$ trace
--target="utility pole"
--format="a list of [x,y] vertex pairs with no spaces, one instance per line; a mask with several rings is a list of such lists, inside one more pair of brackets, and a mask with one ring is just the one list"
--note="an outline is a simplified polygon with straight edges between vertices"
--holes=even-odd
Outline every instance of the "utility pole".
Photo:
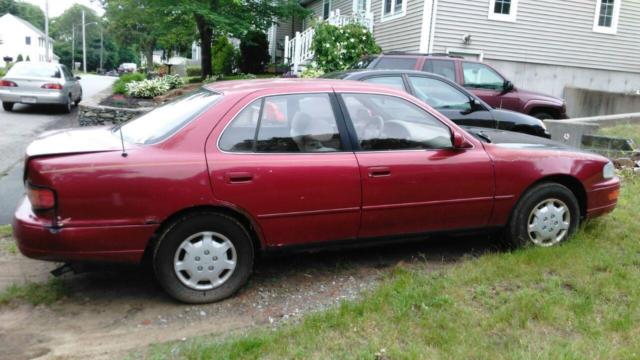
[[100,37],[101,35],[100,42],[101,46],[100,53],[100,71],[104,72],[103,65],[103,48],[104,50],[103,41],[103,29],[101,25],[100,30]]
[[71,54],[72,60],[71,67],[72,71],[73,71],[77,70],[75,68],[75,24],[72,24],[72,49]]
[[85,12],[83,9],[82,14],[82,36],[83,56],[83,70],[85,74],[87,72],[86,55],[86,48],[85,19]]
[[49,35],[49,11],[48,0],[45,0],[45,36],[46,34],[45,43],[45,54],[46,62],[50,62],[51,60],[50,56],[49,55],[50,42]]

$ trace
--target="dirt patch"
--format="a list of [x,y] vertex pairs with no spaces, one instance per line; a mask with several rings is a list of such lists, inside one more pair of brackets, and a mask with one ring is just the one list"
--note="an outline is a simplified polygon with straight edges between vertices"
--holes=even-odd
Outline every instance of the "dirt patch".
[[[142,353],[149,344],[186,339],[203,335],[223,336],[257,326],[276,326],[281,322],[299,318],[303,314],[332,306],[345,299],[354,299],[377,284],[399,262],[406,264],[427,264],[428,269],[439,269],[455,262],[465,256],[478,254],[493,248],[493,242],[483,238],[452,239],[448,238],[410,244],[394,245],[374,248],[282,256],[259,260],[251,280],[236,296],[218,303],[194,306],[177,303],[164,294],[154,281],[149,271],[139,266],[103,267],[83,274],[67,274],[62,277],[69,288],[69,295],[50,306],[7,306],[0,308],[0,345],[4,356],[14,359],[31,358],[80,359],[85,358],[102,359],[123,357],[134,352]],[[55,265],[29,261],[18,254],[0,264],[0,274],[21,263],[25,264],[16,281],[24,278],[46,278],[46,271]]]

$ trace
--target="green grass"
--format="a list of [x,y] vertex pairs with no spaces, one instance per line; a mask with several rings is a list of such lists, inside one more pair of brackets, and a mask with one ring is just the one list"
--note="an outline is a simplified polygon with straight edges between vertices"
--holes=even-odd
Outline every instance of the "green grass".
[[37,283],[13,284],[4,290],[0,292],[0,305],[5,305],[17,303],[28,303],[32,305],[38,305],[43,304],[47,305],[55,302],[67,294],[67,288],[63,282],[63,281],[57,278],[53,278],[44,283]]
[[335,309],[307,316],[301,322],[283,326],[276,330],[255,330],[243,335],[224,339],[201,338],[186,342],[156,345],[150,348],[147,355],[154,359],[171,358],[172,351],[179,351],[180,358],[191,359],[276,359],[289,358],[312,359],[338,358],[355,359],[621,359],[640,358],[640,226],[637,209],[640,204],[640,177],[625,179],[619,207],[613,214],[586,224],[572,240],[556,248],[532,248],[503,253],[491,254],[457,264],[440,272],[428,271],[424,265],[397,267],[377,289],[364,295],[363,300],[343,303]]
[[640,146],[640,124],[623,124],[607,127],[600,128],[598,131],[598,134],[608,136],[619,137],[632,139],[637,146]]
[[0,225],[0,238],[4,238],[11,237],[12,235],[12,226],[10,225]]
[[12,229],[11,225],[2,225],[0,228],[0,245],[4,251],[12,255],[16,255],[18,252],[17,246],[14,240],[11,239],[12,235]]

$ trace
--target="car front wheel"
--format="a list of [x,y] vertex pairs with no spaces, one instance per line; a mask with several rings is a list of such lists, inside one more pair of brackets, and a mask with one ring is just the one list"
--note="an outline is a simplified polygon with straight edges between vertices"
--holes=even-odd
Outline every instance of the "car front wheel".
[[251,239],[243,225],[233,218],[222,214],[202,213],[180,219],[167,229],[161,236],[153,258],[154,271],[157,279],[166,292],[177,300],[188,303],[205,303],[218,301],[230,296],[240,289],[247,281],[252,271],[254,255]]
[[9,112],[13,110],[14,103],[10,102],[2,102],[3,108],[4,110]]
[[565,186],[555,183],[544,183],[536,186],[526,192],[516,206],[512,214],[507,231],[509,239],[515,246],[533,246],[548,247],[556,245],[566,240],[574,234],[580,224],[580,209],[575,195]]

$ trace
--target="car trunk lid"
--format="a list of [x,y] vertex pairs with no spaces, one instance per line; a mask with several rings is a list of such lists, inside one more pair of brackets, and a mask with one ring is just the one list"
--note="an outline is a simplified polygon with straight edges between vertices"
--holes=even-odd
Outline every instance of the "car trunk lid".
[[[35,157],[43,156],[62,155],[97,152],[114,151],[122,150],[122,143],[119,136],[113,132],[111,127],[103,126],[105,127],[94,127],[83,129],[68,129],[56,130],[43,133],[32,142],[28,147],[26,153],[27,159]],[[127,144],[128,148],[135,145]]]

